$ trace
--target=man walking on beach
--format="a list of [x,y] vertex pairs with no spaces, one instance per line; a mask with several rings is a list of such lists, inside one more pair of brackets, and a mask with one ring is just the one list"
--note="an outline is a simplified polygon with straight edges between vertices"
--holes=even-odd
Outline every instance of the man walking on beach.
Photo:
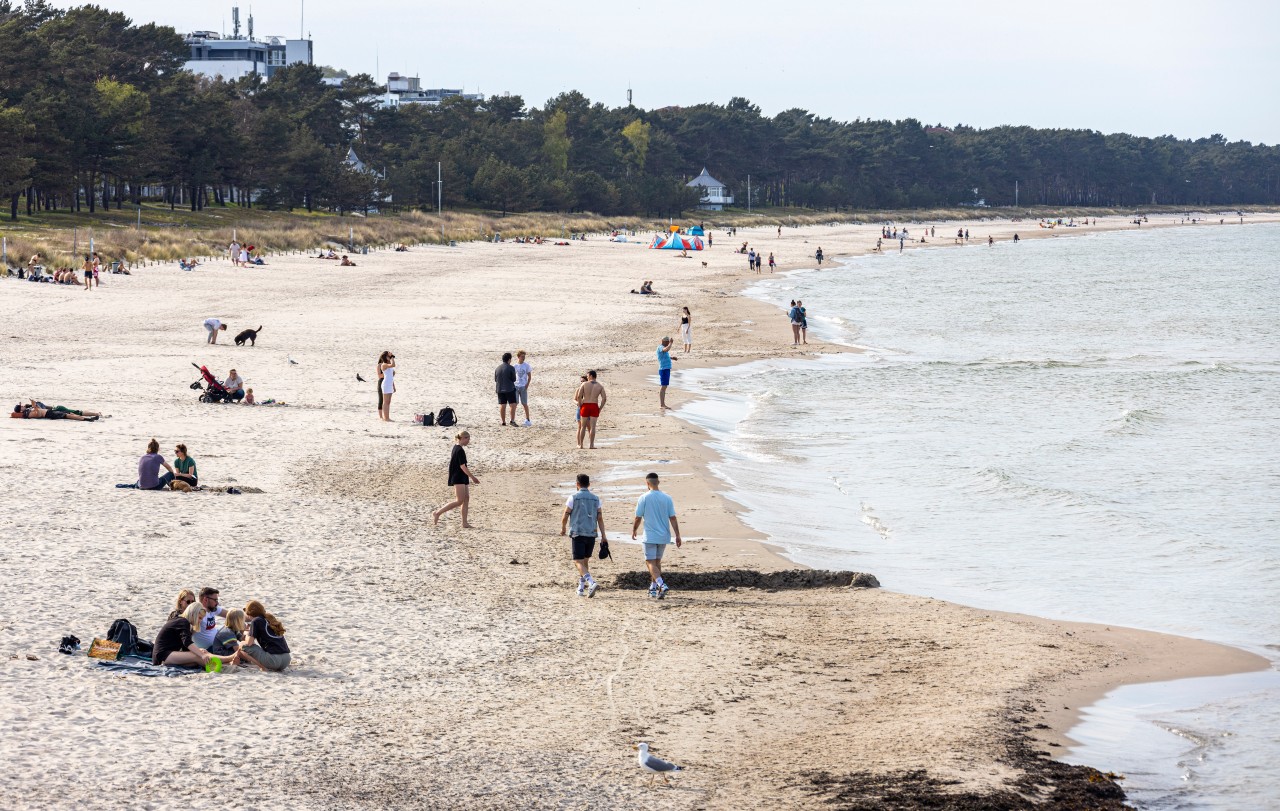
[[[528,389],[531,379],[531,366],[526,361],[526,352],[518,349],[516,356],[518,362],[514,367],[516,374],[516,394],[518,403],[523,407],[525,418],[523,426],[528,427],[532,426],[528,402]],[[512,422],[514,423],[514,410]]]
[[646,475],[647,492],[638,499],[633,526],[632,540],[636,540],[638,530],[643,522],[645,533],[644,546],[646,565],[652,578],[648,593],[651,598],[663,599],[669,590],[662,577],[661,562],[666,546],[670,543],[673,530],[676,547],[683,545],[673,500],[659,489],[659,476],[652,472]]
[[210,318],[203,321],[208,334],[207,339],[207,344],[217,344],[218,333],[227,329],[226,325],[216,318]]
[[571,539],[573,561],[579,575],[576,595],[591,598],[596,592],[599,586],[588,569],[595,544],[597,528],[600,533],[602,556],[607,556],[607,540],[599,497],[589,491],[590,480],[588,474],[577,474],[576,479],[577,491],[569,496],[563,513],[560,534],[564,537],[567,529]]
[[233,266],[240,266],[240,246],[236,240],[233,240],[229,246],[229,253]]
[[500,366],[496,367],[494,375],[496,392],[499,404],[500,416],[503,426],[508,425],[507,416],[508,405],[510,412],[510,425],[515,426],[517,397],[516,392],[516,384],[517,376],[515,368],[510,363],[512,356],[508,351],[502,355]]
[[659,366],[660,396],[660,409],[664,410],[668,408],[665,402],[666,391],[670,383],[672,361],[679,358],[670,356],[671,337],[664,337],[656,351]]
[[575,393],[574,399],[579,408],[579,416],[577,434],[577,448],[583,448],[584,433],[589,436],[589,449],[595,449],[596,425],[601,412],[607,401],[607,395],[603,386],[597,382],[597,372],[592,370],[587,372],[587,379],[582,382]]

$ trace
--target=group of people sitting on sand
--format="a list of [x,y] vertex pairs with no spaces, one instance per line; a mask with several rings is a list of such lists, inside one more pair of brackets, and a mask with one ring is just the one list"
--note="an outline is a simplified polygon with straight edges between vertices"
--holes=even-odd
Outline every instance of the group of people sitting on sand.
[[60,405],[51,407],[41,402],[34,400],[29,400],[27,405],[16,404],[11,414],[11,418],[26,419],[38,419],[84,421],[96,421],[104,415],[97,412],[73,409]]
[[534,244],[539,245],[544,244],[544,240],[540,235],[535,237],[518,237],[513,240],[513,242],[521,244]]
[[[199,487],[199,477],[195,459],[188,454],[186,444],[178,443],[175,447],[175,457],[172,467],[160,453],[158,440],[152,438],[147,445],[146,452],[138,461],[138,478],[135,487],[141,490],[164,490],[169,489],[188,492]],[[163,468],[166,472],[161,475],[160,471]],[[124,488],[128,485],[117,485]]]
[[651,279],[643,281],[639,290],[633,289],[630,292],[634,294],[649,295],[657,295],[656,291],[653,288],[653,283]]
[[[243,664],[255,665],[261,670],[279,672],[287,668],[292,659],[283,624],[257,600],[250,600],[243,609],[227,610],[219,605],[219,590],[205,586],[197,595],[189,589],[183,589],[178,595],[175,607],[155,638],[152,651],[152,664],[157,665],[211,669],[221,669]],[[217,621],[221,616],[223,624],[220,628]]]

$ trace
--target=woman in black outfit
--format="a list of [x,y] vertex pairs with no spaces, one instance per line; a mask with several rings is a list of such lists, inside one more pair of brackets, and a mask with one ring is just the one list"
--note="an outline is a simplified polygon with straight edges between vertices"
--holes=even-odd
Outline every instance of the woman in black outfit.
[[479,484],[479,480],[469,472],[465,447],[469,444],[470,436],[468,432],[464,431],[456,435],[449,465],[448,482],[455,490],[455,500],[433,512],[434,525],[438,525],[439,517],[452,509],[461,507],[462,528],[472,528],[468,521],[469,491],[469,483]]
[[188,667],[205,667],[211,659],[220,659],[224,665],[236,665],[239,660],[239,653],[223,657],[215,656],[197,646],[193,640],[193,628],[198,627],[207,612],[201,603],[193,601],[182,615],[165,623],[154,641],[152,664],[157,665]]

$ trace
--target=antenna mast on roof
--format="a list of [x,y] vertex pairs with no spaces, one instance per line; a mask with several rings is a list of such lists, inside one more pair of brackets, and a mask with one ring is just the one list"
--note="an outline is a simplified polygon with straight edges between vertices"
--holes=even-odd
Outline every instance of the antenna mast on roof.
[[240,12],[239,7],[232,7],[233,33],[233,40],[240,40]]
[[247,30],[248,38],[251,42],[253,40],[254,32],[253,17],[251,7],[247,22],[248,24]]
[[305,28],[305,0],[300,0],[300,38],[304,38]]
[[628,83],[627,94],[628,107],[633,106],[632,96],[633,98],[632,89],[630,83]]

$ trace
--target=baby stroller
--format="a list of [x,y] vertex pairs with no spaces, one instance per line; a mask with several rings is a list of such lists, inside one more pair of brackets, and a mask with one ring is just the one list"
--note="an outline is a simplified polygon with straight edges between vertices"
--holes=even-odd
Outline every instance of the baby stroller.
[[[233,398],[231,393],[208,371],[207,367],[198,365],[193,362],[192,365],[199,369],[205,384],[199,398],[199,402],[211,403],[232,402]],[[190,385],[192,389],[201,390],[202,386],[199,380]]]

